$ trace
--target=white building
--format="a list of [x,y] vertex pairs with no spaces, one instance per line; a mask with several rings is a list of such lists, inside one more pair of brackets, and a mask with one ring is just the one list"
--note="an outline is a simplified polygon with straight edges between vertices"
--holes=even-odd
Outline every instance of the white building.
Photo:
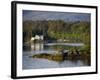
[[44,39],[43,35],[40,35],[40,39],[43,40]]
[[31,37],[31,41],[33,41],[37,39],[38,40],[43,40],[43,35],[35,35],[35,37]]
[[40,36],[39,35],[35,35],[35,39],[39,40],[40,38]]

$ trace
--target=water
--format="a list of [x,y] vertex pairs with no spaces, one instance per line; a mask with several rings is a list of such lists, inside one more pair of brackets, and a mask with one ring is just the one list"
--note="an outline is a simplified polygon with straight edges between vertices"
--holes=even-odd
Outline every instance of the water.
[[[29,51],[23,51],[23,69],[36,69],[51,68],[56,68],[71,67],[77,67],[82,66],[86,66],[88,65],[81,60],[77,60],[73,61],[69,60],[65,60],[60,62],[53,61],[46,59],[35,58],[29,57],[35,54],[40,54],[45,53],[50,54],[54,54],[58,52],[55,47],[56,46],[57,48],[57,44],[58,45],[64,46],[64,48],[68,47],[69,46],[80,46],[78,47],[85,45],[81,43],[52,43],[46,44],[40,43],[42,44],[38,43],[36,44],[32,44],[31,46],[31,50]],[[69,51],[67,49],[64,50]],[[61,46],[58,46],[59,47]]]
[[44,45],[52,46],[57,45],[70,46],[83,46],[85,44],[81,43],[48,43]]

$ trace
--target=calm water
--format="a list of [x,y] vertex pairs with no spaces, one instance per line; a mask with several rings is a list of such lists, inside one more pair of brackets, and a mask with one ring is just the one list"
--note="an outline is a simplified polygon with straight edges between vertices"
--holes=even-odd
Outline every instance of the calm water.
[[44,45],[42,42],[41,44],[39,43],[35,44],[31,44],[31,51],[23,51],[23,69],[39,69],[43,68],[41,69],[46,68],[55,68],[70,67],[77,67],[82,66],[86,66],[88,65],[81,60],[78,60],[74,61],[66,60],[61,62],[51,61],[47,59],[33,58],[29,56],[31,56],[35,54],[40,54],[44,53],[51,54],[57,53],[56,47],[57,48],[61,47],[65,48],[66,51],[68,51],[67,48],[69,45],[70,47],[77,46],[75,47],[79,46],[80,47],[84,45],[85,44],[79,43],[49,43]]

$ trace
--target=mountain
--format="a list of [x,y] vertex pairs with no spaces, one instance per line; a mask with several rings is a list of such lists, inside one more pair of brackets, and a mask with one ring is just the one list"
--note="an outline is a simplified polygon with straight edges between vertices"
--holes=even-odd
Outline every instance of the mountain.
[[29,20],[35,21],[36,20],[58,20],[71,21],[90,21],[90,14],[88,13],[76,13],[72,12],[74,13],[70,12],[59,12],[45,11],[35,11],[27,10],[23,10],[23,19],[24,21]]

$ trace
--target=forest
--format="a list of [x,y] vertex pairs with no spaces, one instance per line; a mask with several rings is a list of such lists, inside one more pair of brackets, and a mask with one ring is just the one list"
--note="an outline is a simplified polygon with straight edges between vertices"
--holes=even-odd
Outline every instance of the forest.
[[69,42],[83,42],[85,44],[90,44],[90,22],[81,21],[73,22],[66,22],[62,20],[51,20],[45,21],[45,20],[43,21],[24,21],[23,24],[23,33],[24,41],[28,41],[32,36],[39,35],[43,35],[45,39],[43,40],[55,40]]

